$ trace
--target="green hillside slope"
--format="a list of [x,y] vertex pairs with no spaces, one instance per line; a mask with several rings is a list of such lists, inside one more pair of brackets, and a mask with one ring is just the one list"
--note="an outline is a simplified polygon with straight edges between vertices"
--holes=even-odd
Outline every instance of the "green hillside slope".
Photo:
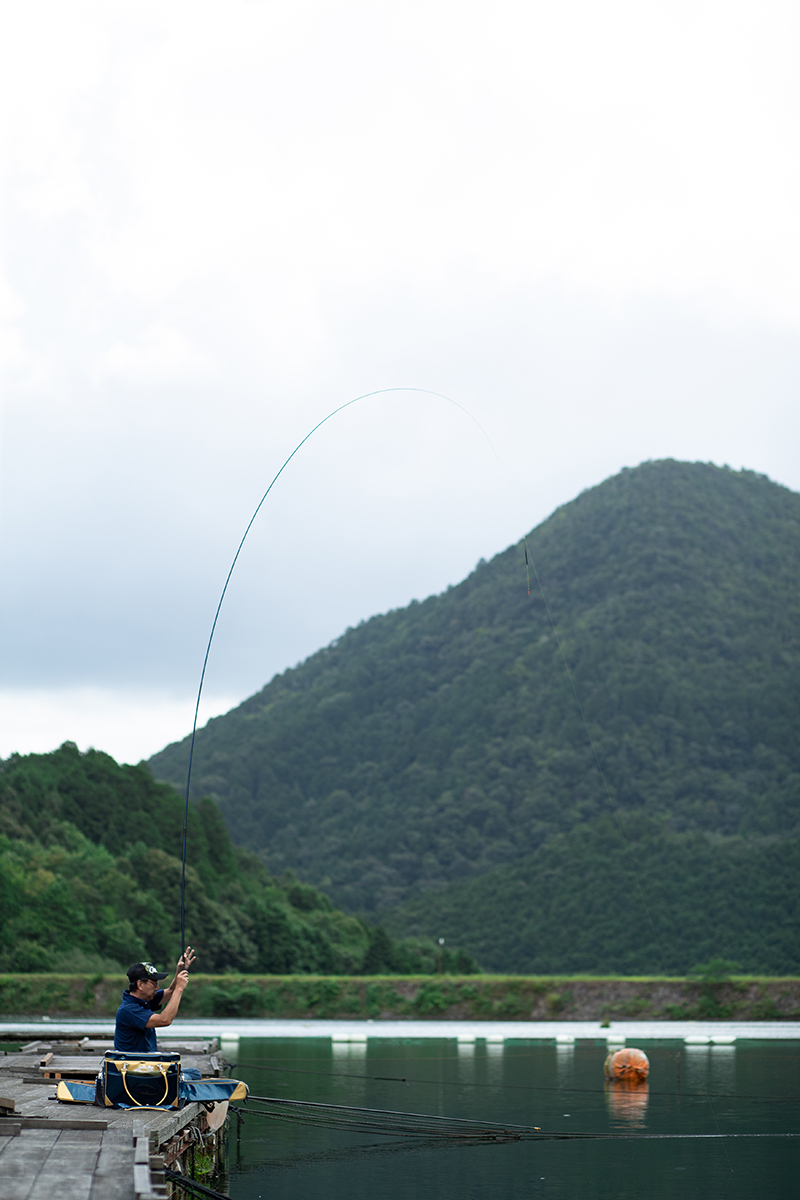
[[447,885],[442,891],[415,898],[382,917],[388,930],[457,938],[488,971],[509,966],[522,973],[574,972],[640,974],[649,972],[684,973],[695,964],[722,957],[753,973],[795,974],[800,968],[800,839],[727,837],[699,832],[675,833],[667,820],[626,813],[620,823],[607,816],[558,836],[533,854],[480,877]]
[[[181,851],[183,804],[171,786],[156,783],[146,767],[119,766],[110,756],[92,750],[82,755],[71,742],[47,755],[13,756],[0,764],[0,970],[43,971],[113,970],[144,958],[168,964],[179,954]],[[217,808],[207,799],[192,807],[189,824],[186,900],[187,933],[198,952],[198,966],[204,971],[321,972],[356,973],[389,969],[413,972],[436,970],[438,949],[432,942],[393,942],[380,930],[369,930],[361,921],[335,910],[327,897],[290,875],[273,879],[255,856],[233,846]],[[475,968],[466,956],[453,951],[444,965],[463,971]]]
[[[558,835],[598,822],[609,810],[667,816],[672,831],[742,839],[785,838],[797,831],[800,790],[800,497],[757,474],[664,460],[622,472],[559,509],[527,538],[606,780],[600,776],[536,581],[527,596],[522,544],[512,546],[447,592],[363,623],[198,733],[196,790],[217,800],[235,842],[256,850],[274,872],[291,867],[351,911],[384,911],[458,881],[485,877],[485,888],[518,878],[498,868],[525,859]],[[156,777],[179,784],[185,775],[188,741],[169,746],[150,761]],[[497,969],[522,969],[515,948],[489,955],[477,925],[470,925],[471,944]],[[531,950],[525,961],[532,970],[546,952]]]

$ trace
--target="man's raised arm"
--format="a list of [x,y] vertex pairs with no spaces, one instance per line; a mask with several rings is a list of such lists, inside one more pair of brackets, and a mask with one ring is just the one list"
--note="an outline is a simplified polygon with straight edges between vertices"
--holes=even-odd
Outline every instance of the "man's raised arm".
[[153,1013],[147,1022],[147,1028],[162,1028],[170,1025],[177,1015],[183,992],[188,982],[188,972],[184,969],[176,975],[170,990],[171,994],[168,1002],[162,1013]]

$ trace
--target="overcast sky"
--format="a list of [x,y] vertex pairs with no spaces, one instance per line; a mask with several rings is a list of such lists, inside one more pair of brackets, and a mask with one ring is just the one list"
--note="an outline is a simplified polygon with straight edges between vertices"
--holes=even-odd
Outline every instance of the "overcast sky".
[[223,711],[363,618],[441,590],[536,525],[559,504],[625,466],[664,456],[750,467],[799,490],[798,389],[800,382],[800,85],[797,5],[766,0],[521,3],[190,0],[62,3],[31,0],[6,8],[0,46],[4,220],[0,352],[3,376],[0,530],[0,754],[52,749],[67,737],[135,762],[188,731],[207,634],[229,562],[254,507],[282,460],[320,417],[361,392],[404,387],[440,391],[467,408],[491,438],[497,458],[473,421],[444,400],[410,391],[371,397],[334,418],[300,451],[263,509],[232,581],[209,666],[204,717]]

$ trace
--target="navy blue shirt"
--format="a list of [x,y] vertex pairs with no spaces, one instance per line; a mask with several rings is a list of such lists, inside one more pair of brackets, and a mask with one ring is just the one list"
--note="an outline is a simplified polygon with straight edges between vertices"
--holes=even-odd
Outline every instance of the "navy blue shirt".
[[122,1002],[117,1011],[114,1044],[114,1048],[125,1053],[153,1053],[158,1051],[156,1029],[146,1027],[149,1019],[160,1006],[164,995],[164,989],[159,989],[150,1002],[143,1001],[126,990],[122,994]]

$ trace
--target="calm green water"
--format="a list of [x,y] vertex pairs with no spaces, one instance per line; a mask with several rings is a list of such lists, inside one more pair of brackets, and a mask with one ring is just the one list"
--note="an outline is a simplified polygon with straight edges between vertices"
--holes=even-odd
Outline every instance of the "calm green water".
[[[670,1133],[759,1133],[800,1131],[800,1042],[754,1042],[734,1047],[691,1048],[665,1042],[640,1044],[652,1062],[648,1093],[607,1094],[603,1081],[604,1043],[578,1042],[573,1049],[532,1041],[458,1048],[454,1041],[390,1040],[332,1047],[328,1040],[242,1040],[236,1075],[247,1080],[253,1094],[533,1125],[552,1130]],[[237,1139],[235,1118],[230,1125],[230,1193],[234,1200],[463,1200],[492,1197],[647,1198],[675,1197],[736,1200],[800,1198],[800,1138],[687,1141],[546,1142],[453,1146],[311,1129],[248,1116]],[[408,1084],[347,1076],[388,1075],[421,1081]]]

